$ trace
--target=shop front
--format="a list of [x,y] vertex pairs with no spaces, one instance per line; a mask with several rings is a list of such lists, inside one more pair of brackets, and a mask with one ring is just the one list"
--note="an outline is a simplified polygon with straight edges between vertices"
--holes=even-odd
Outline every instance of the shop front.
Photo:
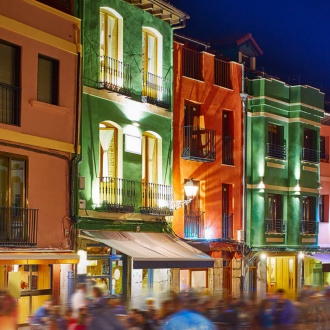
[[[176,273],[179,279],[175,280],[178,292],[183,289],[184,283],[199,287],[207,286],[208,269],[213,268],[214,259],[185,243],[179,238],[167,233],[117,232],[113,231],[81,230],[79,236],[78,249],[81,259],[77,267],[78,274],[86,276],[87,284],[100,286],[107,298],[122,298],[127,301],[130,307],[141,307],[145,297],[152,296],[158,302],[166,296],[170,291],[174,290],[172,269],[177,269],[183,270],[180,284],[180,272]],[[198,271],[191,277],[191,269]]]
[[[0,252],[0,288],[7,288],[14,297],[18,299],[19,311],[19,324],[25,324],[29,315],[33,315],[37,309],[41,306],[46,299],[50,298],[54,299],[56,303],[60,304],[62,299],[61,296],[61,290],[63,293],[63,288],[61,288],[61,281],[65,287],[67,278],[62,270],[72,268],[72,264],[77,264],[79,260],[79,256],[75,253],[69,252],[64,253],[56,252]],[[63,275],[63,280],[60,279]]]

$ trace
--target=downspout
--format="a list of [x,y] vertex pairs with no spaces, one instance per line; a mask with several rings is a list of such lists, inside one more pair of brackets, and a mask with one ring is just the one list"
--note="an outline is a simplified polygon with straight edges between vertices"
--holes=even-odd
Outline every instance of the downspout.
[[242,210],[241,214],[242,218],[242,226],[244,245],[242,252],[241,278],[241,294],[244,298],[244,294],[246,287],[246,277],[248,273],[248,268],[249,266],[246,260],[246,248],[245,250],[246,244],[246,209],[246,145],[247,123],[246,101],[248,95],[244,93],[244,65],[242,62],[242,84],[240,96],[242,103]]
[[245,210],[246,206],[246,133],[247,119],[246,106],[247,94],[244,93],[244,65],[242,62],[242,84],[240,96],[242,103],[242,137],[242,191],[242,229],[244,233],[244,241],[245,241],[246,219],[246,214]]

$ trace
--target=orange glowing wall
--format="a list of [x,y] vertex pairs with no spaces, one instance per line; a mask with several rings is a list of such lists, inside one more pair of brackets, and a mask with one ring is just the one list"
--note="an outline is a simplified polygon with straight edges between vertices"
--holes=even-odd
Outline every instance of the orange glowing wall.
[[[242,186],[243,164],[242,158],[243,130],[243,115],[242,104],[240,96],[242,83],[242,66],[235,62],[230,62],[230,70],[231,90],[214,84],[214,63],[215,55],[207,52],[201,52],[200,58],[202,71],[202,81],[182,76],[182,53],[185,46],[181,43],[174,41],[174,95],[173,118],[173,174],[174,200],[182,200],[184,196],[183,186],[185,179],[191,178],[200,181],[200,210],[204,212],[204,226],[211,230],[211,238],[222,238],[222,184],[227,184],[231,187],[230,194],[229,212],[233,214],[233,238],[237,239],[237,230],[242,229],[242,201],[243,191]],[[182,127],[184,123],[184,104],[186,100],[192,102],[200,104],[200,114],[204,116],[205,128],[216,131],[216,160],[212,162],[199,162],[182,159],[183,139]],[[234,165],[222,165],[222,111],[231,111],[233,117],[234,153]],[[174,212],[173,228],[177,235],[184,238],[184,208],[180,208]]]

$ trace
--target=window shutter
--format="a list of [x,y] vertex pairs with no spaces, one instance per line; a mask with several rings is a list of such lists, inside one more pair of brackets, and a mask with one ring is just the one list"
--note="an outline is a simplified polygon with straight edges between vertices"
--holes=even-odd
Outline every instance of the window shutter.
[[58,63],[54,60],[39,56],[38,65],[38,101],[58,105]]
[[10,85],[15,85],[15,74],[14,76],[15,68],[15,48],[9,45],[4,44],[0,42],[0,82]]
[[154,36],[148,35],[148,72],[154,74],[156,74],[156,39]]
[[109,57],[110,57],[117,60],[118,58],[118,21],[117,19],[113,17],[109,17],[108,22],[109,36],[108,34],[109,40]]
[[101,12],[100,15],[100,56],[105,56],[106,43],[105,32],[105,14]]

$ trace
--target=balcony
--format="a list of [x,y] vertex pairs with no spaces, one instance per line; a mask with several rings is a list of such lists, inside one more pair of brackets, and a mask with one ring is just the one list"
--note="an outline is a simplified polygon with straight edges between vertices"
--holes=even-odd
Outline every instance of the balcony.
[[223,137],[222,152],[222,163],[228,165],[234,165],[234,156],[233,158],[234,152],[234,137],[229,136],[225,136]]
[[266,156],[278,159],[285,160],[286,158],[286,146],[284,145],[278,145],[274,144],[266,143]]
[[220,60],[215,58],[214,63],[214,84],[220,86],[230,89],[232,88],[231,84],[230,75],[230,63],[225,61]]
[[204,238],[205,236],[204,221],[204,212],[198,211],[189,211],[191,212],[185,214],[184,217],[184,237],[187,238]]
[[139,181],[108,177],[101,177],[99,183],[100,195],[100,199],[105,209],[105,211],[113,213],[132,213],[137,212],[143,214],[147,214],[163,216],[173,215],[173,211],[170,207],[173,200],[173,190],[172,186],[160,184],[137,182]]
[[226,238],[233,239],[233,218],[234,214],[224,213],[223,212],[222,221],[222,238]]
[[317,235],[318,233],[319,228],[319,224],[317,221],[307,220],[301,220],[300,225],[300,233],[304,235]]
[[303,161],[305,161],[313,163],[319,163],[320,161],[320,152],[316,150],[312,149],[304,148],[302,148],[302,156],[301,156]]
[[198,80],[203,80],[202,78],[201,57],[201,53],[200,53],[196,51],[184,48],[183,47],[182,54],[182,75],[191,78]]
[[29,247],[35,247],[37,244],[38,209],[32,209],[13,207],[0,207],[0,246]]
[[216,154],[215,141],[216,131],[192,126],[183,126],[183,150],[181,156],[183,159],[196,161],[201,162],[214,162],[216,158]]
[[131,93],[131,81],[132,83],[131,69],[130,65],[121,62],[115,59],[111,58],[107,56],[100,56],[100,77],[99,88],[125,95],[130,97]]
[[156,105],[163,108],[168,109],[170,108],[171,90],[171,80],[167,79],[161,77],[148,72],[143,72],[143,85],[142,98],[142,102],[145,102]]
[[20,126],[20,108],[21,88],[19,87],[13,86],[0,82],[0,123],[11,125]]
[[268,234],[285,234],[286,232],[286,228],[283,219],[266,219],[265,222],[265,233]]

